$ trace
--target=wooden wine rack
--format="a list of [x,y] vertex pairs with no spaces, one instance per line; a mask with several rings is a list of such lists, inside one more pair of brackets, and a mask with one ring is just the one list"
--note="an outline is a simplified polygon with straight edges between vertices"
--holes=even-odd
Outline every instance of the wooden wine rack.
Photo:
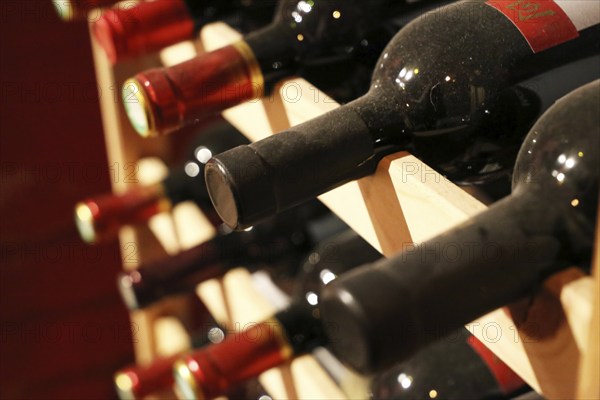
[[[536,321],[559,320],[547,333],[535,338],[519,329],[504,310],[499,309],[466,326],[470,331],[493,351],[537,391],[548,398],[600,398],[599,335],[599,257],[596,251],[592,276],[586,276],[574,269],[557,274],[545,284],[544,294],[535,299],[528,316]],[[374,175],[345,185],[321,196],[320,200],[324,203],[385,256],[391,256],[412,243],[420,243],[485,210],[485,205],[409,154],[400,153],[384,158]],[[249,102],[225,111],[223,116],[253,142],[339,107],[336,103],[303,79],[291,79],[280,84],[278,91],[270,98]],[[202,242],[214,234],[213,229],[193,204],[181,204],[170,213],[156,216],[146,228],[123,228],[120,238],[126,269],[180,251]],[[360,398],[366,397],[364,379],[348,371],[339,375],[335,382],[311,354],[262,374],[260,381],[273,398],[324,399]],[[142,140],[129,125],[120,102],[110,96],[101,96],[100,100],[110,165],[123,167],[138,162],[137,179],[141,184],[159,180],[164,171],[159,163],[139,160],[148,156],[165,157],[170,151],[171,137]],[[276,310],[256,288],[249,273],[240,267],[220,279],[199,285],[197,292],[218,321],[230,328],[263,319]],[[159,57],[149,57],[115,66],[110,65],[101,49],[92,39],[93,52],[99,87],[105,92],[119,88],[125,79],[146,68],[177,63],[193,57],[203,49],[210,50],[226,45],[239,38],[239,34],[221,22],[205,27],[197,41],[184,43],[164,50]],[[189,347],[189,341],[172,316],[183,318],[188,311],[186,298],[178,298],[132,314],[137,361],[144,365],[158,355],[166,355]],[[123,191],[133,183],[121,181],[114,182],[114,191]],[[134,261],[127,249],[135,251]],[[565,318],[545,318],[564,314]]]

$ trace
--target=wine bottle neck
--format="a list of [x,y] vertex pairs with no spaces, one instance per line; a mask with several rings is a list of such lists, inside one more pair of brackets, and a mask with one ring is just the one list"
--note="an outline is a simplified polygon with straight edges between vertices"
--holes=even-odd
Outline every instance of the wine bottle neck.
[[525,192],[501,201],[487,211],[461,226],[418,246],[407,244],[401,254],[390,260],[384,260],[375,266],[354,271],[325,288],[321,304],[325,326],[335,326],[337,330],[329,332],[336,353],[344,358],[356,369],[364,372],[381,369],[403,360],[424,346],[484,314],[533,292],[545,277],[557,270],[570,266],[568,259],[564,257],[562,243],[553,233],[562,220],[560,209],[550,206],[540,207],[540,198]]
[[276,266],[281,275],[295,275],[299,257],[311,248],[319,237],[311,237],[310,232],[304,225],[310,227],[316,224],[316,229],[322,230],[325,225],[330,225],[329,229],[332,234],[344,228],[343,223],[334,221],[328,223],[328,216],[312,221],[322,209],[307,207],[288,216],[257,227],[247,232],[234,232],[225,235],[221,235],[172,257],[166,261],[146,265],[123,275],[119,282],[123,297],[130,309],[142,308],[167,296],[188,292],[204,281],[222,275],[230,269],[243,263],[245,267],[252,269],[265,264]]
[[311,350],[316,345],[325,343],[319,320],[314,317],[314,311],[302,306],[293,305],[287,309],[266,320],[257,323],[251,322],[229,335],[219,344],[207,346],[185,356],[175,367],[175,382],[181,392],[187,394],[187,398],[213,398],[224,394],[234,386],[246,380],[257,376],[267,370],[280,365],[294,356]]
[[223,275],[231,265],[228,261],[240,259],[243,251],[243,247],[234,235],[219,236],[173,257],[166,261],[145,265],[134,271],[122,274],[118,282],[122,297],[129,309],[133,310],[145,307],[167,296],[191,291],[200,282]]
[[254,225],[269,216],[274,215],[326,192],[352,180],[372,174],[377,164],[376,147],[386,144],[380,138],[397,138],[402,135],[392,136],[393,129],[384,116],[379,119],[374,115],[380,105],[377,100],[365,97],[298,126],[247,146],[241,146],[213,157],[206,167],[206,179],[208,190],[216,210],[227,225],[235,229],[243,229]]
[[286,341],[291,347],[295,355],[303,354],[311,351],[315,348],[327,344],[327,340],[320,317],[320,311],[318,306],[311,306],[302,301],[298,301],[292,303],[289,307],[277,313],[275,317],[285,334]]
[[120,228],[125,225],[144,223],[151,217],[161,212],[170,210],[172,205],[165,193],[161,184],[156,185],[135,187],[121,195],[108,194],[85,200],[77,204],[75,210],[75,221],[82,239],[89,243],[97,243],[116,238]]
[[345,106],[349,108],[359,116],[368,130],[374,147],[376,148],[392,144],[396,146],[396,151],[404,150],[409,144],[411,130],[407,125],[404,118],[404,112],[395,104],[391,101],[388,102],[384,94],[384,90],[379,90],[375,90],[371,89],[368,93]]
[[279,365],[292,357],[293,353],[277,320],[269,319],[258,323],[250,322],[229,335],[219,344],[207,346],[185,356],[174,366],[175,383],[178,390],[187,398],[197,399],[214,398],[227,393],[230,389],[246,380],[257,376],[263,372]]
[[114,377],[115,387],[120,399],[127,399],[142,398],[163,391],[173,385],[172,365],[182,354],[176,354],[168,357],[155,359],[152,363],[146,366],[140,366],[136,365],[125,368],[117,372]]

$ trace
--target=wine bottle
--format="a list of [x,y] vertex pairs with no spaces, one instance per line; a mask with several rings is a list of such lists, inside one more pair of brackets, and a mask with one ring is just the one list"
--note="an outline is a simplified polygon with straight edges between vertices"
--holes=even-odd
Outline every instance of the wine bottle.
[[153,216],[161,212],[170,210],[176,205],[185,201],[194,201],[207,217],[216,226],[222,224],[215,212],[207,192],[203,173],[204,165],[212,155],[239,145],[248,143],[247,139],[231,125],[223,121],[213,124],[202,131],[200,137],[194,142],[187,162],[180,168],[172,169],[164,180],[156,185],[135,187],[121,194],[104,194],[86,199],[78,203],[75,207],[75,221],[81,237],[86,243],[96,243],[105,242],[116,238],[120,228],[126,225],[132,225],[145,223]]
[[130,311],[145,307],[168,296],[190,292],[200,283],[206,280],[221,276],[232,268],[242,265],[250,269],[265,268],[277,274],[281,278],[294,276],[299,260],[316,242],[345,228],[345,224],[331,214],[317,201],[307,207],[288,213],[247,231],[223,233],[210,240],[167,259],[142,266],[135,270],[121,273],[118,279],[118,285],[124,301]]
[[[502,396],[506,396],[512,399],[530,391],[531,389],[523,379],[517,374],[481,341],[467,331],[468,338],[466,342],[477,355],[480,360],[485,364],[488,370],[493,376],[498,389]],[[461,327],[461,332],[464,332]]]
[[[172,371],[173,365],[184,353],[180,352],[175,354],[155,358],[149,364],[141,365],[134,364],[125,367],[116,372],[113,378],[116,391],[121,400],[143,399],[149,396],[157,396],[161,398],[173,398],[172,387],[174,382]],[[222,341],[225,330],[214,320],[206,307],[195,294],[190,294],[189,309],[185,317],[178,320],[189,336],[191,348],[196,349],[211,343],[218,343]]]
[[[473,179],[482,181],[511,166],[486,164],[480,168],[478,159],[486,160],[485,153],[498,153],[507,137],[524,135],[537,116],[527,98],[532,96],[531,91],[519,89],[514,84],[575,60],[598,53],[599,19],[595,2],[579,1],[577,11],[569,6],[572,2],[543,0],[528,3],[540,9],[539,13],[533,13],[520,2],[475,0],[458,2],[423,15],[401,29],[383,52],[373,73],[371,88],[365,96],[312,120],[250,145],[238,147],[216,156],[208,162],[205,172],[209,193],[218,213],[229,226],[237,229],[259,222],[261,217],[271,215],[354,179],[366,176],[374,171],[378,158],[390,151],[407,150],[453,180]],[[259,182],[266,188],[259,193],[248,194]],[[511,19],[515,13],[526,17],[525,21]],[[555,77],[555,84],[563,84],[562,77]]]
[[172,385],[174,383],[172,371],[173,365],[181,356],[181,354],[175,354],[169,357],[161,357],[154,360],[147,366],[130,365],[116,372],[113,379],[118,398],[122,400],[131,400],[142,399],[150,395],[167,393],[170,394]]
[[372,400],[435,399],[441,400],[486,399],[507,400],[527,390],[527,386],[522,379],[465,329],[461,328],[441,340],[426,347],[404,362],[376,375],[371,382],[370,391]]
[[[239,18],[227,19],[237,27],[244,30],[257,28],[267,23],[272,16],[275,0],[234,0],[223,1],[215,0],[157,0],[137,4],[133,7],[124,9],[120,8],[107,9],[101,18],[96,21],[92,27],[94,35],[105,51],[110,61],[114,63],[158,50],[181,41],[193,39],[205,24],[228,17],[236,11]],[[236,21],[243,18],[244,22]]]
[[[183,354],[176,354],[171,356],[158,358],[147,366],[143,367],[136,365],[128,366],[117,372],[114,376],[115,389],[120,400],[142,400],[150,398],[167,399],[175,399],[179,398],[173,388],[174,383],[173,366]],[[247,386],[237,386],[226,393],[227,398],[232,399],[252,399],[259,400],[261,394],[264,394],[258,382],[252,382]]]
[[327,343],[319,315],[318,307],[320,290],[324,284],[333,280],[340,274],[369,260],[381,257],[379,253],[355,233],[348,230],[338,236],[325,241],[310,254],[304,265],[303,270],[305,274],[300,287],[308,290],[299,289],[291,305],[276,314],[268,320],[253,324],[249,328],[231,333],[219,344],[211,345],[188,354],[174,365],[175,382],[179,392],[187,399],[213,398],[221,395],[232,387],[269,369],[279,365],[296,355],[303,354]]
[[52,0],[55,10],[61,19],[65,21],[68,21],[76,19],[85,19],[90,11],[96,8],[105,7],[109,7],[117,3],[122,0]]
[[332,332],[332,350],[344,361],[357,370],[364,372],[379,370],[405,359],[420,348],[453,330],[492,310],[533,294],[545,278],[557,271],[574,265],[589,269],[594,240],[594,227],[598,205],[600,144],[600,79],[574,91],[557,102],[533,126],[519,153],[513,177],[513,193],[465,223],[414,248],[408,248],[393,258],[374,265],[360,268],[335,281],[324,290],[322,303],[323,319],[339,328]]
[[[241,41],[168,68],[151,69],[140,73],[123,85],[123,102],[132,125],[141,136],[149,136],[168,133],[192,123],[201,117],[215,113],[270,92],[276,83],[283,78],[297,73],[311,64],[350,58],[361,49],[372,45],[368,38],[380,23],[383,15],[394,3],[389,0],[374,0],[367,2],[355,0],[280,0],[272,24],[249,34]],[[423,1],[410,5],[401,0],[405,10],[420,9]],[[334,74],[330,73],[330,79],[335,78]]]

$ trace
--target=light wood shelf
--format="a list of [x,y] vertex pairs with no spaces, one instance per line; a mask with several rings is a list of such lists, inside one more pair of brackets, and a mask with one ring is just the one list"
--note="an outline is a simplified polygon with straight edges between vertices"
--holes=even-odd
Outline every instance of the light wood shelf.
[[[566,315],[548,336],[534,338],[518,328],[502,308],[466,325],[468,329],[537,391],[548,398],[597,398],[598,390],[598,342],[598,256],[594,276],[583,275],[574,269],[559,273],[546,283],[543,296],[536,300],[531,315],[543,321],[543,315]],[[485,210],[486,206],[410,154],[400,153],[384,158],[374,175],[352,182],[320,196],[320,200],[384,255],[390,256],[415,243],[421,243]],[[222,115],[253,142],[318,116],[337,107],[336,103],[303,79],[296,78],[281,83],[278,91],[270,98],[249,102],[227,110]],[[261,376],[261,383],[276,398],[332,399],[365,397],[365,385],[352,385],[351,381],[362,382],[360,377],[349,372],[338,386],[312,355],[295,359],[288,365],[267,372]],[[123,230],[120,244],[134,243],[142,262],[172,253],[192,246],[215,234],[194,205],[182,204],[169,215],[160,216],[162,221],[150,223],[150,228]],[[258,321],[275,311],[253,284],[250,274],[242,269],[236,269],[221,279],[204,283],[197,288],[198,294],[218,320],[230,326]],[[162,52],[160,58],[149,58],[131,65],[110,66],[97,45],[93,43],[97,76],[100,87],[120,86],[121,82],[139,70],[153,66],[174,64],[195,56],[201,48],[212,50],[238,40],[239,34],[224,24],[217,23],[205,27],[196,43],[189,42]],[[110,164],[136,162],[144,155],[159,155],[168,150],[169,138],[142,140],[135,135],[125,119],[122,106],[103,96],[101,104]],[[157,355],[161,339],[152,328],[159,316],[186,309],[183,305],[167,302],[159,307],[133,314],[132,319],[138,326],[136,353],[140,362],[147,362]],[[122,191],[126,186],[119,182],[113,189]],[[352,391],[342,391],[340,387],[353,387]],[[288,101],[292,90],[294,101]],[[147,170],[140,168],[140,176]]]

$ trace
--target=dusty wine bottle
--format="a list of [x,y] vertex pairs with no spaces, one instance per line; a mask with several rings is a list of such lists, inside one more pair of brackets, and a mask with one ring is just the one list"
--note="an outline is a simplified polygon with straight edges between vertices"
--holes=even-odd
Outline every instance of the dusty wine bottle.
[[221,276],[234,267],[243,266],[252,269],[265,268],[282,278],[295,275],[299,259],[319,240],[332,235],[347,227],[343,222],[329,213],[324,206],[316,202],[306,207],[289,213],[250,230],[239,232],[231,232],[219,235],[210,240],[167,259],[142,266],[135,270],[121,273],[118,278],[118,285],[125,304],[131,310],[143,308],[166,297],[193,291],[198,284],[206,280]]
[[375,0],[367,2],[355,0],[280,0],[272,23],[264,28],[246,35],[244,39],[222,48],[169,68],[151,69],[140,73],[124,83],[122,94],[123,102],[132,125],[141,136],[148,136],[169,133],[199,119],[270,92],[275,84],[284,77],[295,74],[314,63],[331,62],[352,57],[363,47],[372,46],[374,42],[368,40],[369,35],[381,22],[384,11],[392,14],[391,7],[400,4],[400,11],[418,14],[424,5],[432,2],[419,1],[409,4],[405,1]]
[[367,372],[380,370],[403,360],[428,343],[488,312],[534,293],[543,280],[555,272],[575,265],[585,269],[590,267],[598,200],[600,161],[600,79],[574,91],[557,102],[534,125],[520,150],[513,177],[513,193],[469,221],[414,248],[407,249],[394,258],[352,271],[324,289],[321,309],[324,320],[338,328],[330,333],[333,352],[358,371]]
[[107,9],[99,19],[93,24],[92,28],[94,35],[105,51],[110,61],[114,63],[148,53],[154,52],[173,44],[183,41],[193,39],[205,24],[230,16],[235,12],[240,16],[233,20],[244,19],[245,23],[234,21],[236,28],[248,28],[253,29],[266,24],[272,16],[276,0],[226,0],[157,0],[148,2],[141,2],[130,8],[118,8]]
[[[158,396],[162,398],[173,398],[172,388],[174,381],[172,371],[173,365],[185,352],[180,352],[172,355],[154,358],[150,363],[142,365],[138,364],[129,365],[116,372],[113,377],[115,387],[118,397],[122,400],[141,400],[151,396]],[[189,321],[180,321],[189,335],[191,348],[195,349],[213,343],[220,343],[223,339],[225,330],[219,326],[217,322],[212,319],[208,310],[195,294],[191,294],[195,297],[195,304],[191,308]]]
[[418,352],[406,361],[374,376],[370,387],[371,400],[441,399],[446,400],[483,399],[507,400],[529,389],[521,378],[465,329],[461,328]]
[[86,199],[78,203],[75,207],[75,222],[81,237],[86,243],[100,243],[116,239],[120,228],[126,225],[133,225],[145,223],[153,216],[161,212],[170,210],[176,205],[185,201],[193,201],[216,227],[222,223],[215,212],[207,192],[203,173],[204,165],[212,155],[249,142],[246,138],[230,124],[223,121],[213,124],[202,131],[199,138],[193,143],[190,159],[180,168],[171,169],[168,176],[160,183],[150,186],[139,186],[120,194],[104,194]]
[[[211,399],[223,394],[232,387],[269,369],[279,365],[297,355],[306,353],[327,343],[319,315],[318,305],[319,299],[318,294],[325,283],[332,281],[340,274],[368,260],[373,260],[382,256],[376,250],[352,231],[346,231],[338,236],[325,241],[312,252],[306,261],[303,269],[305,273],[292,304],[269,319],[252,325],[247,329],[232,333],[221,342],[188,354],[175,364],[174,369],[175,380],[179,391],[188,399]],[[315,282],[309,284],[307,280]]]
[[[513,85],[574,60],[598,53],[599,14],[597,2],[549,0],[533,2],[541,12],[533,12],[518,1],[480,1],[458,2],[423,15],[400,30],[381,55],[373,73],[370,91],[364,96],[324,115],[253,144],[236,148],[214,157],[205,168],[206,180],[211,198],[218,213],[230,227],[237,229],[256,224],[261,219],[321,194],[346,182],[372,173],[376,164],[372,161],[390,149],[409,151],[440,172],[457,181],[473,177],[482,180],[512,166],[478,162],[502,148],[502,142],[507,136],[525,134],[537,116],[526,99],[529,93]],[[562,76],[555,79],[556,84],[562,80]]]

